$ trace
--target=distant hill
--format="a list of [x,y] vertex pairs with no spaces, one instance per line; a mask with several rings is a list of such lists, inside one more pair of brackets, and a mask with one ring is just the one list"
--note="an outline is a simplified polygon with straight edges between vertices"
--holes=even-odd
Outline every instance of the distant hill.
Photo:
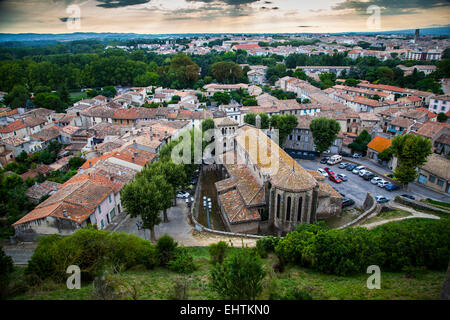
[[[86,40],[101,40],[106,41],[110,40],[137,39],[146,39],[165,38],[170,39],[197,36],[214,36],[222,34],[238,34],[236,33],[225,33],[215,34],[209,33],[165,34],[147,34],[125,33],[77,33],[55,34],[48,34],[26,33],[16,34],[0,33],[0,42],[7,42],[50,41],[56,41],[61,42],[65,41]],[[408,29],[406,30],[400,30],[376,32],[357,32],[329,33],[335,35],[365,35],[374,35],[378,34],[383,35],[397,34],[402,35],[413,35],[416,29]],[[445,35],[450,35],[450,24],[449,26],[432,28],[426,28],[420,29],[420,35],[436,35],[440,36]],[[260,35],[274,35],[269,33],[261,33]],[[295,33],[298,34],[314,34],[312,33]],[[247,35],[253,35],[250,33],[244,33]]]

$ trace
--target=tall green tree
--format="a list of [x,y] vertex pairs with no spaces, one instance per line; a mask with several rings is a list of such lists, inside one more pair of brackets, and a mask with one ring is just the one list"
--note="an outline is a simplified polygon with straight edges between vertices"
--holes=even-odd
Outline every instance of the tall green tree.
[[10,93],[4,96],[4,100],[5,104],[13,109],[20,108],[25,108],[28,99],[29,99],[30,95],[28,91],[23,85],[19,84],[18,84],[16,85],[15,85]]
[[233,62],[229,61],[222,61],[214,63],[210,68],[210,71],[212,75],[218,82],[223,83],[236,83],[238,79],[239,79],[244,75],[241,67],[237,64]]
[[155,182],[156,179],[149,180],[143,175],[137,175],[134,180],[125,185],[121,192],[121,200],[128,214],[133,217],[141,217],[143,224],[143,228],[151,230],[151,237],[152,241],[156,241],[156,236],[153,228],[161,222],[160,212],[163,208],[161,204],[167,195],[162,193],[159,185]]
[[337,137],[337,136],[341,129],[339,122],[333,119],[322,117],[318,117],[320,118],[313,119],[310,124],[310,129],[312,133],[315,146],[317,150],[321,153],[329,149],[333,144]]
[[432,144],[430,140],[421,136],[412,134],[403,134],[395,137],[392,141],[391,149],[398,160],[398,165],[394,172],[395,177],[407,187],[408,183],[416,180],[418,174],[416,169],[426,163],[428,157],[432,152]]
[[287,138],[294,128],[296,128],[298,124],[298,120],[296,116],[291,114],[286,114],[288,115],[273,115],[270,119],[270,126],[274,128],[279,130],[279,146],[283,146]]
[[371,135],[369,134],[367,130],[363,130],[360,135],[358,135],[350,145],[349,143],[349,148],[351,148],[353,152],[358,152],[362,153],[363,156],[365,156],[367,152],[367,146],[370,142],[372,139]]

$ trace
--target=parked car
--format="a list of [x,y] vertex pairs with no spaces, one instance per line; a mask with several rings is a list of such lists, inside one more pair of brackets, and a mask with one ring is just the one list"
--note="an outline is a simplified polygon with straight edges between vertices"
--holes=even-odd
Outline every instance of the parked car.
[[338,154],[344,157],[351,157],[352,155],[350,153],[346,152],[341,152]]
[[352,171],[358,166],[355,164],[351,164],[347,166],[346,169],[348,171]]
[[328,177],[328,173],[324,170],[320,168],[316,170],[318,171],[317,172],[321,174],[322,176],[327,177]]
[[342,160],[342,156],[338,155],[335,155],[331,157],[327,162],[327,164],[332,165],[334,165],[341,162]]
[[384,180],[382,180],[378,183],[378,187],[383,188],[390,184],[390,183]]
[[339,177],[343,182],[348,181],[348,177],[344,174],[338,174],[337,177]]
[[385,203],[390,201],[390,199],[384,196],[376,196],[376,201],[379,203]]
[[389,191],[392,191],[400,189],[401,188],[397,185],[390,183],[389,184],[385,186],[385,189]]
[[360,169],[361,170],[363,170],[366,168],[363,166],[357,166],[357,167],[353,169],[352,173],[355,174],[359,174]]
[[325,173],[326,172],[330,175],[335,175],[334,170],[333,172],[330,168],[326,167],[324,169]]
[[357,153],[355,153],[355,155],[354,153],[352,157],[356,159],[362,158],[362,155]]
[[338,177],[335,175],[329,175],[329,180],[330,180],[336,183],[342,183],[342,180]]
[[339,168],[344,169],[348,166],[350,165],[350,163],[344,162],[343,162],[339,164]]
[[322,164],[326,164],[330,158],[331,157],[325,157],[321,159],[320,162]]
[[375,177],[375,174],[371,172],[367,172],[363,175],[363,179],[368,181]]
[[379,182],[383,180],[383,179],[379,177],[375,177],[371,179],[371,183],[377,185],[378,185]]
[[355,201],[352,199],[348,198],[344,198],[343,203],[342,201],[342,206],[343,208],[346,207],[350,206],[355,204]]
[[415,200],[415,197],[411,195],[406,194],[402,194],[401,196],[412,200]]
[[179,198],[186,199],[184,198],[189,198],[190,196],[191,195],[187,192],[179,192],[176,197]]
[[385,174],[383,175],[392,179],[393,179],[396,177],[392,174]]
[[362,177],[365,176],[363,175],[369,172],[368,170],[364,169],[363,169],[359,171],[358,174],[361,178]]

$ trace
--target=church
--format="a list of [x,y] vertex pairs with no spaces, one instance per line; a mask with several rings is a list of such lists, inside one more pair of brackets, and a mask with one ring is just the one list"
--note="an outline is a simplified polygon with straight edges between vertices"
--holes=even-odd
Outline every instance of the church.
[[279,234],[285,234],[293,230],[298,224],[308,224],[337,215],[341,212],[343,197],[326,182],[323,176],[314,171],[306,170],[292,158],[271,138],[267,134],[267,130],[260,130],[260,118],[257,116],[256,127],[246,124],[240,126],[232,118],[215,118],[215,142],[216,162],[220,169],[223,179],[215,183],[222,220],[229,231],[239,233],[249,233],[254,234],[270,230]]

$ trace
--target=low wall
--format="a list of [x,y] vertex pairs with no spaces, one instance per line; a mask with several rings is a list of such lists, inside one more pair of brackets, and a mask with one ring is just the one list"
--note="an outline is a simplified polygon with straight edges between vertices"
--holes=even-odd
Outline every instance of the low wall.
[[450,211],[449,211],[442,209],[436,207],[422,202],[410,199],[403,197],[399,196],[397,197],[396,197],[394,201],[398,203],[412,207],[420,210],[420,209],[433,211],[439,213],[450,214]]
[[364,212],[355,219],[341,227],[337,228],[339,230],[352,226],[362,221],[375,212],[377,208],[377,203],[374,197],[369,193],[367,193],[367,195],[366,199],[364,203],[364,208],[367,210]]

